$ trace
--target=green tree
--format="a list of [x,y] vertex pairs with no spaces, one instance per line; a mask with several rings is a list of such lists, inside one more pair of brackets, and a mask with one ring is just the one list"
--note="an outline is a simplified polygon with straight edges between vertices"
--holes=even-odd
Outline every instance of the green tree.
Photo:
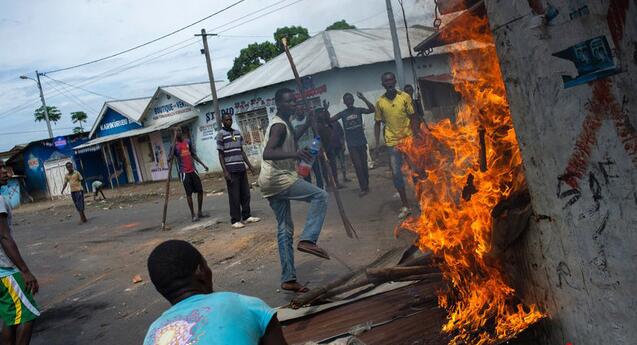
[[[73,123],[77,123],[79,124],[80,132],[84,132],[83,125],[87,120],[88,117],[86,113],[82,111],[71,112],[71,118]],[[75,127],[77,128],[74,128],[74,133],[78,133],[75,130],[79,127]]]
[[[54,123],[55,123],[60,120],[61,116],[61,114],[59,110],[54,106],[47,106],[48,114],[49,116],[49,120]],[[34,115],[36,123],[37,122],[44,121],[47,119],[46,118],[43,106],[42,106],[35,110]]]
[[228,71],[227,76],[230,81],[232,81],[249,72],[257,68],[279,54],[277,47],[272,43],[268,41],[260,43],[254,43],[250,44],[245,48],[241,49],[239,56],[234,59],[233,67]]
[[75,127],[74,126],[73,131],[74,134],[83,133],[84,131],[82,127]]
[[352,25],[348,23],[344,20],[340,20],[340,21],[335,22],[327,27],[326,30],[339,30],[352,29],[356,29],[356,26]]
[[274,36],[275,41],[280,53],[284,52],[284,49],[281,40],[283,37],[287,37],[289,48],[293,47],[301,43],[310,38],[309,34],[307,29],[301,26],[291,26],[289,27],[285,27],[279,28],[275,31]]
[[288,46],[292,47],[301,43],[310,37],[307,29],[300,26],[292,26],[279,28],[273,34],[275,42],[266,41],[259,43],[254,42],[241,50],[239,56],[234,59],[232,68],[228,71],[227,76],[231,82],[242,76],[257,68],[278,55],[284,52],[281,39],[286,36],[288,40]]

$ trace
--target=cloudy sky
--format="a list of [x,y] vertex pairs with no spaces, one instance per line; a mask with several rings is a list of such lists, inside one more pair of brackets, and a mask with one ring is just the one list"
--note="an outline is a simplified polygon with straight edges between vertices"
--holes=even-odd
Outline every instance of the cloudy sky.
[[[152,40],[196,21],[235,3],[240,0],[185,0],[177,1],[155,0],[25,0],[21,1],[0,1],[0,41],[3,47],[0,52],[0,151],[6,150],[17,144],[47,137],[46,124],[34,122],[33,112],[40,104],[36,83],[19,79],[20,74],[35,77],[35,70],[46,72],[79,64],[104,57]],[[49,74],[42,79],[47,105],[59,107],[63,119],[53,126],[54,136],[71,133],[73,126],[69,114],[74,111],[84,110],[89,116],[87,127],[91,126],[103,103],[111,99],[121,99],[150,96],[158,86],[203,81],[207,80],[204,56],[200,54],[201,40],[192,36],[203,28],[220,35],[209,40],[214,62],[215,79],[227,79],[226,74],[238,52],[249,43],[272,40],[272,33],[279,27],[293,25],[305,26],[312,35],[334,22],[343,19],[360,28],[388,27],[385,0],[243,0],[232,8],[174,35],[117,57],[82,67]],[[431,0],[403,0],[410,24],[431,25]],[[400,14],[398,0],[393,0],[395,16]]]

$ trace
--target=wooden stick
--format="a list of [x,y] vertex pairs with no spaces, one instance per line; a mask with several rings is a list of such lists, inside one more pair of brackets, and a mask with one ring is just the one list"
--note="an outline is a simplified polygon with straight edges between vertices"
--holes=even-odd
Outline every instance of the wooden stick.
[[366,270],[366,274],[368,278],[371,282],[382,282],[391,281],[402,278],[415,275],[419,275],[431,273],[434,273],[438,270],[434,267],[430,266],[414,266],[410,267],[400,267],[378,268],[370,268]]
[[172,173],[172,169],[174,158],[174,153],[177,131],[175,131],[172,139],[171,146],[171,150],[169,156],[171,158],[168,163],[169,163],[168,168],[168,175],[166,183],[165,192],[165,196],[162,219],[161,230],[164,231],[166,230],[166,221],[168,204],[169,200],[170,186],[171,177]]
[[[322,164],[329,170],[326,172],[327,176],[328,184],[332,187],[334,196],[336,200],[340,216],[342,220],[347,236],[351,238],[355,237],[358,238],[357,234],[346,213],[338,190],[332,175],[331,174],[331,164],[323,149],[323,153],[318,156]],[[306,109],[308,105],[305,94],[303,91],[302,83],[297,69],[287,43],[287,39],[284,37],[281,41],[296,81],[298,89],[300,93]],[[317,122],[314,116],[310,116],[310,123],[315,133],[319,134]]]
[[378,265],[395,255],[402,249],[399,248],[395,248],[388,251],[376,259],[371,264],[362,267],[355,271],[348,273],[321,287],[313,289],[306,293],[293,299],[290,306],[295,309],[307,304],[321,297],[333,289],[338,287],[346,283],[358,275],[364,274],[367,268]]

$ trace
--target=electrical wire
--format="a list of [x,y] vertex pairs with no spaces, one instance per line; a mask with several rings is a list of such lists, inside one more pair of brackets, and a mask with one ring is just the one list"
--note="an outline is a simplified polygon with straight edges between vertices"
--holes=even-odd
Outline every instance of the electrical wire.
[[[158,58],[188,47],[199,42],[197,37],[193,37],[179,42],[151,53],[129,62],[111,69],[107,71],[99,73],[85,79],[77,85],[80,86],[85,86],[132,69],[141,66]],[[239,20],[246,18],[285,2],[289,0],[280,0],[278,1],[251,12],[233,20],[208,30],[211,32],[235,23]],[[152,57],[153,55],[164,52],[169,49],[180,45],[187,42],[191,42],[169,52]],[[261,16],[254,18],[254,20],[275,12],[276,10],[261,15]],[[292,3],[278,9],[279,10],[294,4]],[[298,0],[294,3],[301,1],[303,0]],[[248,23],[247,21],[242,24]],[[148,58],[145,62],[144,60]]]
[[[48,132],[48,129],[44,129],[42,130],[32,130],[24,131],[4,132],[0,132],[0,135],[15,135],[20,134],[33,133]],[[76,127],[56,127],[55,130],[64,130],[73,129]]]
[[[47,85],[51,87],[60,93],[64,95],[74,103],[83,108],[85,108],[90,111],[93,112],[97,113],[97,111],[93,108],[89,106],[78,98],[73,95],[69,92],[62,90],[58,89],[53,83]],[[50,97],[51,100],[54,97]]]
[[42,74],[50,74],[63,71],[69,70],[103,61],[132,51],[148,45],[175,34],[193,26],[204,21],[229,9],[245,1],[246,0],[238,0],[230,5],[205,17],[190,24],[173,31],[167,34],[161,36],[150,41],[146,42],[125,50],[97,59],[83,63],[67,67],[45,72]]
[[47,78],[58,83],[66,85],[66,86],[74,88],[91,94],[105,98],[110,99],[116,99],[113,97],[109,96],[99,93],[89,90],[85,89],[81,87],[70,84],[50,77],[50,76],[45,75],[43,76]]

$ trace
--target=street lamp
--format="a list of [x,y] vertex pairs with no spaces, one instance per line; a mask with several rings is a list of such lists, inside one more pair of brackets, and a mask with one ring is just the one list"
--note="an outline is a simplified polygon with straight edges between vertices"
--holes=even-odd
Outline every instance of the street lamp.
[[49,137],[49,138],[53,138],[53,134],[51,126],[47,107],[46,105],[44,96],[40,80],[40,75],[44,75],[35,70],[37,80],[32,78],[25,75],[23,75],[19,76],[19,78],[24,80],[28,79],[33,81],[36,82],[38,89],[39,89],[40,97],[42,104],[45,116],[45,119],[47,126]]

